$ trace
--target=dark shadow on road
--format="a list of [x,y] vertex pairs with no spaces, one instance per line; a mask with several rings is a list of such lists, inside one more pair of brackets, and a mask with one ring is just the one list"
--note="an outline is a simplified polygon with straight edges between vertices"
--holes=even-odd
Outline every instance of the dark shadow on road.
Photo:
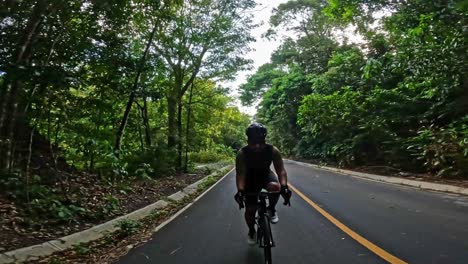
[[259,248],[256,244],[255,246],[251,246],[247,249],[246,256],[244,262],[244,263],[249,264],[255,264],[262,263],[263,259],[263,249]]

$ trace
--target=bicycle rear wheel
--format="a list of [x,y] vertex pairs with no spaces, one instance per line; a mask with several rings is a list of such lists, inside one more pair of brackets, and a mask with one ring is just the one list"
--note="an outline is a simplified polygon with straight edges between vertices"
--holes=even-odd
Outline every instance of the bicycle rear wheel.
[[264,249],[265,260],[265,264],[272,264],[271,247],[272,246],[265,246]]

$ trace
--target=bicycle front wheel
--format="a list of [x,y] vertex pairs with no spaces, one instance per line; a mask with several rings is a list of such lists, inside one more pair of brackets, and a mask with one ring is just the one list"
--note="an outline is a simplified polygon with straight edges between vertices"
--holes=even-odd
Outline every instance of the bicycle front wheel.
[[263,220],[263,231],[262,229],[264,251],[265,263],[266,264],[272,264],[272,256],[271,251],[272,243],[271,230],[269,218],[265,216]]

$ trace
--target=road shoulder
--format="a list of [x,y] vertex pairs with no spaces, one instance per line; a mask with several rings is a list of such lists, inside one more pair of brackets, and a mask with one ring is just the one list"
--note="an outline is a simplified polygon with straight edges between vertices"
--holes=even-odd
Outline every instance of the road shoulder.
[[452,185],[435,183],[423,181],[406,179],[402,178],[372,174],[359,172],[343,169],[331,167],[296,161],[295,160],[285,159],[285,161],[296,164],[308,167],[339,173],[345,175],[376,181],[388,183],[401,185],[410,186],[422,189],[436,191],[453,193],[457,194],[468,195],[468,188],[461,187]]

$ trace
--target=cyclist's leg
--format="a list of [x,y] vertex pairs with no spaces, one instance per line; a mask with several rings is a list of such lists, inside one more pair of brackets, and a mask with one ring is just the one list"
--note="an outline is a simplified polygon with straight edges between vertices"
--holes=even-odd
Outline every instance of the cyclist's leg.
[[[253,196],[247,196],[246,199],[245,203],[246,207],[245,214],[245,220],[247,225],[249,229],[249,233],[255,232],[255,218],[256,212],[258,208],[257,197]],[[260,192],[261,188],[262,188],[255,179],[256,178],[248,178],[246,182],[246,191],[251,194]]]
[[269,194],[269,202],[268,209],[275,211],[275,208],[280,196],[279,191],[281,190],[278,178],[275,173],[270,170],[270,171],[266,179],[266,186],[264,187],[267,191],[272,192],[278,192],[276,193]]
[[249,233],[254,233],[255,231],[255,215],[257,210],[257,206],[256,202],[255,204],[250,203],[250,204],[246,202],[245,219],[247,225],[249,230]]

